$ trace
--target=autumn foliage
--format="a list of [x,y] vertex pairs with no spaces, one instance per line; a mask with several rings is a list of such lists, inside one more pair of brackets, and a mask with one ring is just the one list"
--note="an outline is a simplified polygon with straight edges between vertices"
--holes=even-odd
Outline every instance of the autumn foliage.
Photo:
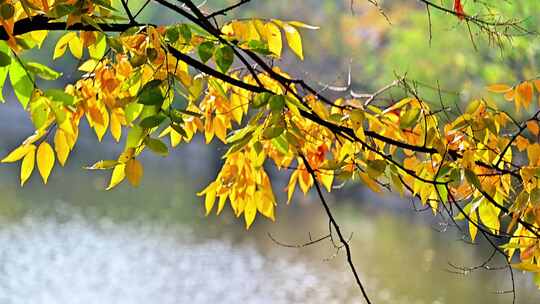
[[[514,268],[534,272],[538,280],[540,269],[540,160],[538,96],[540,81],[527,80],[517,84],[488,86],[485,99],[471,100],[463,113],[451,116],[423,101],[403,78],[396,82],[409,96],[390,102],[379,102],[376,94],[356,98],[348,96],[331,100],[279,67],[270,64],[279,61],[287,48],[300,60],[305,56],[300,32],[318,29],[302,22],[255,18],[228,21],[216,28],[190,1],[181,1],[188,9],[175,5],[173,1],[152,1],[185,17],[187,22],[167,25],[138,24],[133,16],[124,11],[120,1],[103,0],[85,1],[66,0],[16,1],[6,0],[1,3],[0,81],[9,80],[21,107],[29,113],[36,131],[2,159],[3,163],[21,162],[20,184],[24,184],[36,168],[46,184],[55,163],[64,166],[77,143],[81,121],[86,120],[100,141],[108,131],[125,148],[121,154],[88,166],[89,170],[110,170],[109,190],[126,180],[134,186],[140,185],[144,170],[138,156],[147,152],[166,157],[177,145],[187,144],[197,135],[203,136],[206,142],[219,141],[227,145],[223,166],[214,180],[200,192],[207,213],[220,213],[227,204],[250,227],[258,215],[274,220],[277,201],[265,164],[273,164],[290,177],[286,190],[289,203],[298,187],[304,194],[320,184],[329,192],[337,182],[359,182],[377,193],[387,189],[409,196],[415,196],[427,207],[466,222],[470,238],[474,241],[479,235],[500,240],[504,245],[498,247]],[[40,48],[52,30],[63,32],[52,51],[52,59],[71,56],[78,60],[79,79],[61,88],[40,90],[38,80],[57,80],[63,75],[42,64],[24,59],[26,50]],[[517,122],[496,102],[503,99],[513,103],[517,112],[535,113]],[[461,19],[465,15],[461,1],[455,0],[453,8]]]

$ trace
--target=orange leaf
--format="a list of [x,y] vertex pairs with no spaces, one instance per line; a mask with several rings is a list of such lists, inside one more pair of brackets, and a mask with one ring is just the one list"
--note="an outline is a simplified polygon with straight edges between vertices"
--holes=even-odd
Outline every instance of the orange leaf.
[[540,132],[540,128],[537,122],[535,121],[528,121],[527,124],[527,128],[530,132],[536,136],[538,136]]
[[[522,104],[524,108],[528,108],[532,100],[533,96],[533,87],[531,83],[529,82],[524,82],[517,86],[516,91],[517,93],[516,102],[520,103]],[[518,102],[518,98],[520,99],[519,102]]]
[[509,86],[504,84],[494,84],[489,86],[486,89],[491,92],[498,93],[505,93],[513,89]]

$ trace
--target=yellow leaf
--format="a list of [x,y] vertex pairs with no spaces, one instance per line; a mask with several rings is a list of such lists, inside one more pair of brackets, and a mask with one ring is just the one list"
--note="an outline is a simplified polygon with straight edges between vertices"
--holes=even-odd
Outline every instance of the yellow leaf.
[[1,160],[1,163],[7,163],[14,162],[18,161],[23,158],[26,154],[34,149],[33,145],[22,145],[17,148],[8,154],[5,158]]
[[366,140],[366,138],[364,130],[362,126],[360,125],[356,130],[355,128],[354,132],[356,136],[361,142],[365,142]]
[[69,41],[73,39],[76,35],[76,33],[72,32],[68,32],[68,33],[62,36],[58,41],[55,47],[53,55],[53,59],[56,59],[64,55],[65,52],[68,46]]
[[271,219],[273,222],[275,219],[274,209],[275,203],[273,199],[265,196],[263,192],[264,191],[257,191],[255,194],[254,198],[256,203],[257,203],[257,211],[264,216]]
[[37,44],[38,48],[42,48],[41,47],[44,41],[48,34],[48,31],[46,30],[41,30],[39,31],[34,31],[30,33],[29,33],[32,38]]
[[101,120],[103,121],[99,122],[96,122],[93,127],[97,136],[99,141],[101,142],[109,124],[109,114],[108,112],[104,107],[103,110],[99,111]]
[[226,127],[222,119],[218,116],[216,116],[213,121],[214,131],[215,136],[220,139],[223,143],[226,143],[227,131]]
[[217,214],[219,215],[223,209],[224,206],[227,198],[227,195],[223,195],[219,197],[218,207]]
[[512,268],[513,268],[524,271],[539,273],[540,271],[540,266],[538,266],[534,264],[523,262],[521,263],[515,264],[511,264]]
[[34,145],[30,145],[32,149],[32,150],[25,155],[22,162],[21,167],[21,172],[20,176],[21,182],[21,186],[25,185],[24,184],[28,179],[32,173],[34,168],[35,158],[35,152],[36,146]]
[[129,182],[135,187],[138,187],[142,178],[143,174],[143,167],[141,163],[136,159],[133,158],[126,162],[125,173]]
[[213,120],[211,119],[207,119],[205,123],[204,130],[205,139],[207,144],[211,142],[215,134],[213,124]]
[[475,241],[478,230],[477,223],[478,225],[477,213],[476,215],[476,210],[473,210],[469,215],[469,220],[470,218],[469,225],[469,231],[471,238],[472,242],[474,242]]
[[109,190],[115,187],[122,182],[125,178],[125,170],[126,164],[120,164],[116,166],[115,166],[112,173],[111,178],[109,185],[106,190]]
[[287,188],[287,198],[288,196],[287,204],[290,203],[291,200],[293,196],[298,178],[298,170],[295,170],[291,175]]
[[300,34],[297,29],[288,23],[279,21],[279,23],[282,27],[284,29],[287,42],[292,51],[302,60],[304,59],[303,52],[302,42]]
[[169,136],[170,136],[171,146],[173,147],[177,147],[180,143],[182,139],[182,135],[175,131],[176,130],[171,130]]
[[498,93],[505,93],[513,89],[509,86],[505,84],[494,84],[489,86],[486,89],[491,92]]
[[299,176],[298,181],[300,188],[304,193],[305,194],[308,192],[313,183],[313,180],[309,172],[306,170],[296,169],[301,171],[299,171]]
[[305,29],[317,30],[321,28],[319,26],[315,26],[307,24],[302,22],[296,21],[289,21],[288,23],[296,27],[307,28]]
[[85,72],[89,72],[87,73],[94,71],[99,64],[100,62],[97,60],[93,59],[89,59],[79,66],[78,70]]
[[80,37],[75,34],[69,41],[68,44],[70,50],[73,56],[78,59],[81,59],[83,55],[83,44],[80,38]]
[[91,165],[93,166],[87,166],[82,168],[89,170],[105,170],[112,169],[121,163],[117,160],[101,160]]
[[332,188],[333,181],[334,179],[334,175],[332,171],[324,171],[320,173],[319,178],[321,182],[327,190],[329,192],[331,192]]
[[119,115],[122,115],[115,111],[112,111],[110,117],[110,127],[111,133],[116,142],[120,142],[119,141],[121,137],[122,131],[121,121]]
[[378,184],[365,173],[361,172],[359,175],[362,180],[366,186],[367,186],[373,191],[380,194],[381,190]]
[[39,129],[34,132],[35,133],[24,140],[23,145],[27,145],[35,143],[35,142],[41,138],[46,134],[47,134],[47,131],[43,129]]
[[39,172],[45,184],[47,183],[49,176],[54,165],[55,159],[54,151],[48,142],[43,141],[37,149],[37,164]]
[[272,22],[268,22],[265,26],[268,32],[267,40],[268,42],[269,51],[274,54],[278,57],[281,57],[282,49],[282,35],[280,30],[278,26]]
[[70,147],[67,140],[65,132],[61,129],[58,129],[55,134],[54,141],[55,149],[58,159],[59,162],[61,166],[64,166],[70,152]]
[[257,206],[255,201],[252,200],[248,202],[247,203],[244,210],[244,216],[246,224],[246,229],[249,229],[255,219],[257,211]]
[[215,202],[216,196],[216,192],[217,182],[212,182],[211,184],[207,186],[204,190],[196,194],[199,196],[206,195],[205,198],[205,205],[206,215],[209,215],[212,209]]
[[482,200],[478,208],[479,218],[482,222],[486,228],[490,229],[494,234],[498,234],[500,229],[500,222],[498,217],[500,210],[494,205],[486,200]]

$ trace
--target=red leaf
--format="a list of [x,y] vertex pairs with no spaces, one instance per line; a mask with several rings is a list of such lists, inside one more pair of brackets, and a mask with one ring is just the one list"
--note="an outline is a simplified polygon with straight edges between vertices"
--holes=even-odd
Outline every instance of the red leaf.
[[465,18],[465,14],[461,0],[454,0],[454,11],[456,12],[457,16],[460,20],[464,20]]

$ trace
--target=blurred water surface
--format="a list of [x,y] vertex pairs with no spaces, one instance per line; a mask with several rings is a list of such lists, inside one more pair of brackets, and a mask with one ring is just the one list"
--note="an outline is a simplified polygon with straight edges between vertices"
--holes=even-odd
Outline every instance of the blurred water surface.
[[[276,224],[260,219],[250,231],[245,231],[242,220],[236,219],[227,211],[220,217],[203,217],[202,203],[196,198],[189,178],[182,178],[181,173],[164,175],[162,164],[172,164],[163,159],[163,163],[148,162],[146,182],[140,189],[123,187],[111,192],[102,191],[103,177],[67,169],[53,177],[49,185],[43,186],[36,180],[22,190],[16,187],[15,167],[4,171],[0,178],[0,191],[4,194],[0,200],[0,303],[267,303],[363,303],[344,260],[343,251],[337,253],[328,240],[306,248],[290,249],[277,244],[268,237],[268,232],[281,243],[298,244],[327,234],[327,221],[316,200],[299,199],[291,206],[280,205]],[[431,303],[511,303],[511,295],[499,294],[510,287],[508,274],[504,271],[472,273],[468,276],[447,272],[449,261],[458,265],[476,265],[491,253],[483,245],[471,246],[459,241],[459,235],[456,231],[436,232],[439,221],[430,214],[421,215],[408,208],[397,208],[399,204],[407,207],[407,202],[368,196],[360,199],[366,203],[359,204],[356,200],[333,202],[336,215],[347,233],[352,233],[352,250],[361,276],[376,303]],[[518,303],[538,303],[540,299],[528,277],[517,275]],[[396,208],[383,207],[383,200],[385,205],[394,203]],[[171,180],[171,185],[159,181]]]

